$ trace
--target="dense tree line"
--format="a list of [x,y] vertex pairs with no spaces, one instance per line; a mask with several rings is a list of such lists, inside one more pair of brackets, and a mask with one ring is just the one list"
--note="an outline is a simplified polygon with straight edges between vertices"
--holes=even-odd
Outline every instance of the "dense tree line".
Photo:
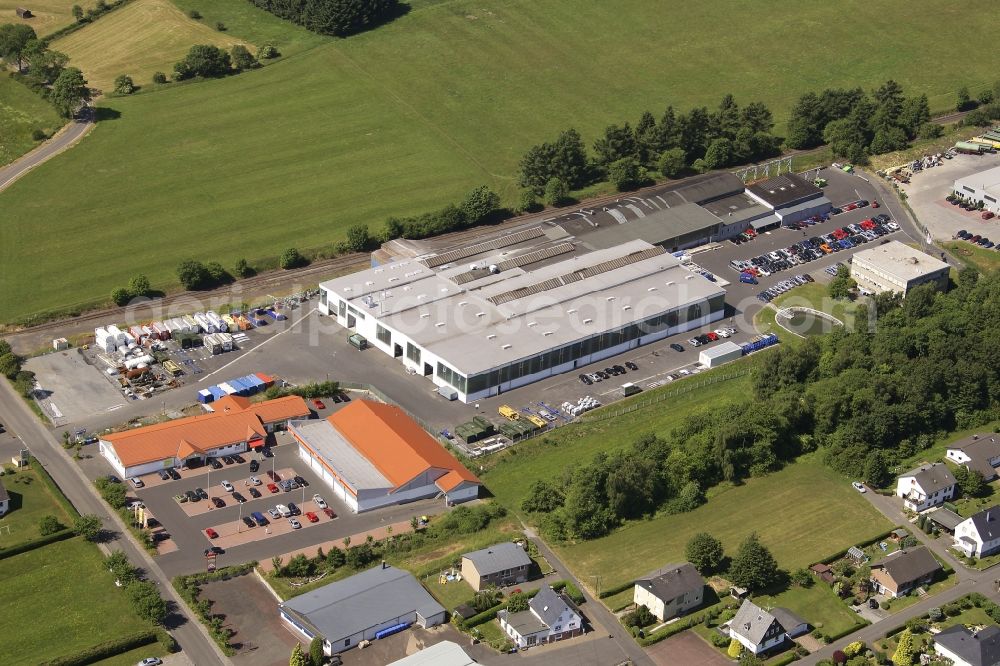
[[819,93],[809,92],[801,96],[793,108],[788,126],[787,145],[792,148],[810,148],[826,143],[830,144],[835,153],[855,162],[864,163],[868,155],[885,153],[905,148],[911,140],[922,134],[932,134],[936,131],[928,126],[931,116],[926,95],[906,97],[901,86],[893,80],[889,80],[869,94],[860,88],[848,89],[826,89]]
[[345,245],[345,250],[360,250],[368,246],[373,240],[378,241],[397,238],[420,239],[470,227],[490,220],[502,214],[499,196],[484,185],[469,192],[460,204],[449,204],[437,211],[409,217],[391,217],[387,220],[382,235],[376,238],[367,237],[367,229],[351,229],[348,240],[349,246]]
[[314,32],[342,37],[369,29],[395,17],[401,10],[398,0],[249,0],[255,5],[279,17],[296,23]]
[[568,467],[559,481],[536,481],[522,503],[522,510],[545,514],[541,521],[546,533],[555,538],[589,539],[603,536],[626,520],[640,518],[661,511],[677,513],[693,510],[704,502],[704,490],[723,481],[737,482],[750,476],[759,476],[775,470],[801,452],[801,445],[795,433],[803,423],[797,404],[764,401],[756,404],[736,403],[702,411],[690,416],[667,438],[649,434],[637,439],[630,448],[610,454],[600,452],[588,463]]
[[68,55],[49,49],[47,41],[39,38],[31,27],[23,24],[0,24],[0,55],[5,62],[16,66],[19,80],[51,103],[63,117],[71,117],[82,104],[90,99],[91,92],[81,71],[74,67],[67,67]]
[[877,315],[874,330],[862,324],[853,330],[840,326],[828,335],[810,338],[795,347],[790,345],[763,356],[754,373],[754,390],[757,401],[797,403],[804,409],[802,437],[825,449],[827,463],[843,474],[867,478],[879,486],[891,481],[890,466],[931,445],[939,433],[979,426],[1000,417],[1000,349],[992,342],[1000,316],[1000,273],[981,276],[970,268],[960,272],[957,286],[947,293],[936,293],[930,285],[912,290],[904,300],[882,294],[873,300]]
[[668,105],[658,119],[649,110],[643,114],[634,127],[629,123],[609,125],[593,145],[593,156],[589,157],[581,136],[573,128],[561,133],[554,141],[533,146],[522,159],[520,166],[520,185],[540,196],[545,195],[554,180],[568,189],[577,189],[602,178],[608,178],[621,190],[631,189],[646,181],[650,170],[656,170],[668,177],[676,177],[690,168],[701,171],[747,163],[778,154],[782,138],[771,135],[774,124],[771,112],[766,105],[755,101],[741,108],[732,95],[726,95],[714,112],[702,106],[683,113]]

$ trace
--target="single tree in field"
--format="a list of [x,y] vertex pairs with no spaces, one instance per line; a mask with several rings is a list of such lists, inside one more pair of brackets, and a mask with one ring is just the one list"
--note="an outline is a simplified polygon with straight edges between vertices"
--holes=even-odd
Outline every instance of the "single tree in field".
[[9,62],[16,63],[19,73],[23,68],[24,60],[23,55],[29,43],[37,41],[37,36],[35,32],[30,26],[23,24],[5,24],[0,26],[0,56]]
[[143,274],[138,274],[130,279],[128,286],[128,291],[134,296],[139,297],[148,295],[151,289],[150,283],[147,277]]
[[717,571],[724,557],[724,550],[721,541],[705,531],[694,535],[688,542],[685,551],[686,558],[702,575]]
[[777,581],[779,573],[776,561],[771,553],[760,541],[756,533],[751,533],[742,542],[733,560],[729,570],[729,578],[737,586],[752,590],[763,590]]
[[72,6],[71,12],[75,20],[79,22],[84,18],[84,12],[81,6],[77,4]]
[[100,518],[96,515],[92,514],[85,514],[78,517],[74,522],[73,530],[76,534],[81,536],[90,541],[96,541],[102,532],[103,528]]
[[82,73],[78,68],[70,67],[63,70],[56,79],[52,87],[49,98],[60,114],[67,118],[72,116],[82,104],[90,99],[90,90]]
[[129,75],[123,74],[117,77],[114,82],[114,92],[121,95],[129,95],[133,93],[135,89],[133,80]]

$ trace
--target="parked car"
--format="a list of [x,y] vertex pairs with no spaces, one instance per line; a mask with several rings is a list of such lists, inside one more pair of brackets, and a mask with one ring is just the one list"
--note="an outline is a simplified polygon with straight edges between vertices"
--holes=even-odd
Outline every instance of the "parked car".
[[584,374],[581,373],[578,377],[581,382],[585,385],[591,385],[594,383],[593,382],[588,375]]
[[272,483],[268,483],[266,487],[272,494],[276,494],[280,492],[279,488],[276,484]]
[[852,487],[853,485],[854,489],[861,493],[865,493],[866,492],[866,488],[865,487],[862,483],[855,481],[856,482],[852,482]]
[[669,345],[671,349],[677,352],[683,352],[685,348],[681,345],[677,343],[672,343]]
[[248,479],[249,484],[253,486],[258,486],[262,483],[260,479],[256,476],[250,476]]
[[186,490],[183,497],[186,497],[187,501],[196,502],[200,500],[199,495],[195,492],[191,490]]
[[275,508],[270,508],[266,511],[272,518],[277,519],[281,517],[281,513]]
[[288,521],[292,528],[295,529],[299,529],[302,527],[300,522],[295,518],[289,518]]
[[264,457],[267,458],[273,457],[273,455],[274,455],[269,446],[264,446],[261,452]]
[[248,493],[254,498],[259,498],[262,496],[260,492],[257,488],[253,487],[249,487],[251,488],[248,488]]
[[334,511],[328,507],[323,509],[323,512],[331,519],[335,519],[336,515]]
[[987,220],[991,219],[996,216],[995,215],[992,211],[985,211],[981,214],[982,219]]
[[209,497],[207,492],[203,488],[199,487],[197,487],[194,492],[202,499],[206,499],[206,501]]
[[222,498],[213,496],[211,500],[216,508],[222,508],[226,506],[225,502]]
[[166,470],[159,470],[158,474],[163,481],[169,481],[170,477]]
[[687,340],[688,344],[689,344],[694,347],[702,346],[701,345],[702,343],[696,338],[692,338]]
[[238,464],[243,464],[246,462],[244,458],[239,454],[234,454],[230,457]]
[[318,522],[318,516],[313,512],[309,511],[304,514],[306,518],[309,522],[314,523]]
[[301,476],[293,476],[295,483],[302,487],[308,487],[309,483]]
[[259,512],[253,512],[251,515],[252,520],[254,521],[257,526],[266,526],[269,522],[263,514]]
[[142,660],[143,661],[138,662],[137,666],[160,666],[163,662],[159,658],[153,657],[149,657]]
[[223,488],[226,491],[231,493],[235,490],[234,489],[233,485],[227,480],[222,480],[220,484]]
[[226,466],[234,464],[234,459],[230,456],[224,456],[222,457],[222,461]]
[[223,466],[221,462],[216,458],[210,458],[209,463],[213,469],[221,469]]
[[255,459],[251,460],[249,468],[250,472],[253,474],[259,471],[259,461]]
[[174,480],[180,480],[181,478],[180,474],[178,473],[176,469],[170,467],[167,471],[169,476]]
[[239,503],[245,503],[246,499],[241,493],[234,491],[232,494],[233,499]]
[[286,505],[288,509],[292,516],[299,515],[302,513],[298,506],[292,502],[290,502]]
[[248,528],[252,528],[256,526],[256,524],[251,517],[247,516],[245,516],[241,519]]
[[318,494],[314,494],[313,499],[314,503],[319,509],[323,509],[327,507],[327,504],[323,498]]
[[626,362],[625,363],[625,367],[632,371],[636,371],[639,369],[637,364],[633,363],[635,362],[628,361]]
[[282,517],[289,517],[292,515],[288,507],[282,504],[277,504],[275,508]]
[[207,528],[205,531],[206,535],[211,539],[217,538],[219,536],[217,532],[214,528]]
[[138,489],[144,487],[144,482],[140,478],[136,477],[130,477],[129,480],[133,487]]

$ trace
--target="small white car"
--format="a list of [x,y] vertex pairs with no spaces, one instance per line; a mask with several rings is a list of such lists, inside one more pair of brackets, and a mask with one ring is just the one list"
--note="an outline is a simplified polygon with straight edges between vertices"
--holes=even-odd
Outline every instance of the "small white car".
[[313,499],[316,506],[320,509],[324,509],[328,506],[324,499],[318,494],[314,494]]
[[729,338],[730,336],[731,335],[727,329],[717,329],[713,332],[721,338]]
[[233,486],[229,481],[225,480],[223,480],[220,485],[221,485],[226,492],[230,492],[230,493],[234,491],[234,487]]
[[896,222],[890,221],[884,225],[888,228],[893,231],[898,231],[900,227],[899,226]]
[[293,529],[300,529],[301,527],[301,523],[295,518],[289,518],[289,523]]
[[282,504],[278,504],[275,508],[279,514],[283,517],[291,517],[291,512],[288,507]]
[[866,489],[864,485],[862,483],[855,481],[856,482],[852,482],[852,486],[859,492],[862,493],[866,493]]
[[267,510],[268,513],[272,518],[277,519],[281,517],[281,515],[279,511],[275,508],[271,508]]
[[248,480],[250,484],[254,486],[258,486],[262,483],[260,479],[258,477],[254,476],[250,476]]
[[163,662],[158,658],[154,657],[150,657],[142,660],[143,661],[138,662],[137,666],[160,666]]
[[144,482],[140,478],[136,477],[132,477],[128,479],[134,488],[140,488],[144,487]]

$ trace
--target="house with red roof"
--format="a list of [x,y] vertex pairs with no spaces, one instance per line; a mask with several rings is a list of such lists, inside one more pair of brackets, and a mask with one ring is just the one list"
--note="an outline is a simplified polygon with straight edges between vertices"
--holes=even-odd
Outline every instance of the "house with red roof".
[[322,480],[354,511],[358,513],[381,507],[440,495],[449,505],[477,498],[481,482],[438,442],[401,409],[395,406],[366,400],[355,400],[323,420],[295,421],[289,424],[289,430],[299,446],[299,455]]
[[125,477],[135,477],[173,467],[181,467],[191,462],[204,463],[208,458],[225,456],[264,446],[269,433],[284,427],[290,420],[307,418],[311,411],[300,396],[290,396],[268,401],[252,403],[248,400],[229,396],[215,403],[211,413],[178,419],[101,436],[98,449],[117,472]]

